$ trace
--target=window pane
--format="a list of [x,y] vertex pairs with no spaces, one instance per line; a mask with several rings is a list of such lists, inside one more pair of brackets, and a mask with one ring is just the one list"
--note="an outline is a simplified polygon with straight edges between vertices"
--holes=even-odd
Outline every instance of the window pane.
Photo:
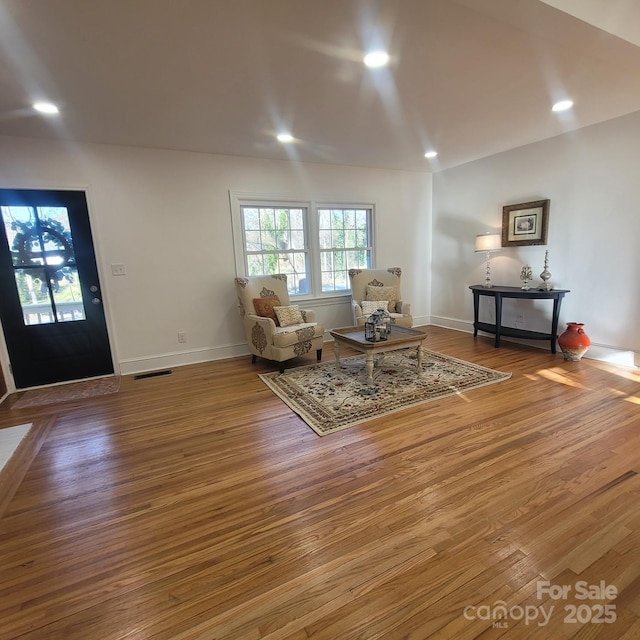
[[23,313],[23,320],[26,325],[32,325],[50,323],[55,322],[52,304],[50,300],[44,269],[31,268],[29,269],[16,269],[14,273],[20,301]]
[[345,228],[354,228],[355,226],[355,211],[353,210],[345,210],[344,215],[344,224]]
[[319,230],[319,237],[320,249],[326,249],[331,248],[332,244],[332,235],[330,230]]
[[247,251],[257,251],[261,250],[260,231],[258,230],[245,231],[245,245]]
[[354,230],[349,229],[344,231],[344,246],[349,248],[357,246],[356,243],[356,235]]
[[243,208],[244,220],[244,226],[245,230],[256,230],[260,228],[260,223],[258,209],[245,207]]
[[321,252],[321,269],[323,272],[332,271],[333,269],[333,252]]
[[248,269],[248,274],[252,276],[255,275],[265,275],[265,270],[263,262],[263,255],[247,255]]
[[330,211],[326,209],[318,209],[319,226],[320,230],[326,230],[331,228],[330,217]]
[[304,228],[304,215],[302,209],[290,209],[290,224],[292,229],[303,230]]
[[57,320],[60,322],[83,320],[86,318],[80,285],[80,281],[77,268],[73,267],[65,267],[54,272],[51,282],[51,288],[55,304]]
[[271,230],[275,229],[275,213],[274,209],[270,208],[261,208],[259,211],[259,220],[260,228],[263,229]]
[[304,239],[304,231],[291,231],[291,248],[293,249],[304,250],[305,246]]

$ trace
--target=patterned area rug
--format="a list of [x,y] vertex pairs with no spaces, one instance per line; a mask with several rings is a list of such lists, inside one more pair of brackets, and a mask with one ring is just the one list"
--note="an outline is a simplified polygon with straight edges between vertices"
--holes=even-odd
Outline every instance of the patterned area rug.
[[11,407],[11,409],[19,409],[82,399],[115,393],[120,389],[120,376],[83,381],[26,391]]
[[497,371],[424,349],[421,376],[417,375],[416,349],[404,349],[381,354],[376,358],[372,386],[366,385],[365,356],[361,355],[341,359],[341,370],[337,373],[334,361],[286,370],[283,374],[276,372],[260,375],[261,380],[269,387],[320,436],[326,435],[378,417],[429,401],[461,393],[510,378],[511,374]]

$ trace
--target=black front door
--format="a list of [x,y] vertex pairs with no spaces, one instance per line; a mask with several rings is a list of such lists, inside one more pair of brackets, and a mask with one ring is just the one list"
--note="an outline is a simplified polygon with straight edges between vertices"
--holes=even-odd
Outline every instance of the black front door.
[[0,189],[0,297],[0,315],[16,387],[21,388],[114,373],[85,193],[81,191]]

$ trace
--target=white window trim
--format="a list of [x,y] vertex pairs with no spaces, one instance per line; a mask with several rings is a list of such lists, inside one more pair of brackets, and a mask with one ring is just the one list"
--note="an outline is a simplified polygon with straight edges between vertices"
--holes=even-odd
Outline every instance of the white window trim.
[[305,199],[292,198],[286,196],[229,191],[235,267],[237,277],[246,276],[245,252],[242,222],[241,207],[246,205],[303,208],[308,212],[305,230],[309,256],[310,270],[311,294],[295,294],[291,296],[297,300],[313,299],[317,300],[350,297],[350,290],[327,292],[322,292],[320,280],[321,268],[319,238],[318,209],[325,208],[347,209],[349,208],[370,210],[370,223],[371,269],[376,267],[376,205],[372,202],[367,203],[336,199],[313,198]]

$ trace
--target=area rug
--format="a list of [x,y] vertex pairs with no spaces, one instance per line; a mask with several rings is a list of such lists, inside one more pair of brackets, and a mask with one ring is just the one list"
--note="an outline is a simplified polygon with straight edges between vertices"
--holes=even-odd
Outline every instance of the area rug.
[[120,376],[102,378],[54,386],[26,391],[11,407],[11,409],[19,409],[83,399],[116,393],[120,386]]
[[415,405],[465,392],[508,379],[511,375],[424,349],[421,376],[417,375],[416,349],[403,349],[382,354],[376,358],[372,386],[366,385],[365,356],[359,355],[341,359],[341,370],[337,371],[334,362],[325,362],[287,370],[281,374],[277,372],[259,375],[264,383],[310,426],[318,435],[323,436]]

